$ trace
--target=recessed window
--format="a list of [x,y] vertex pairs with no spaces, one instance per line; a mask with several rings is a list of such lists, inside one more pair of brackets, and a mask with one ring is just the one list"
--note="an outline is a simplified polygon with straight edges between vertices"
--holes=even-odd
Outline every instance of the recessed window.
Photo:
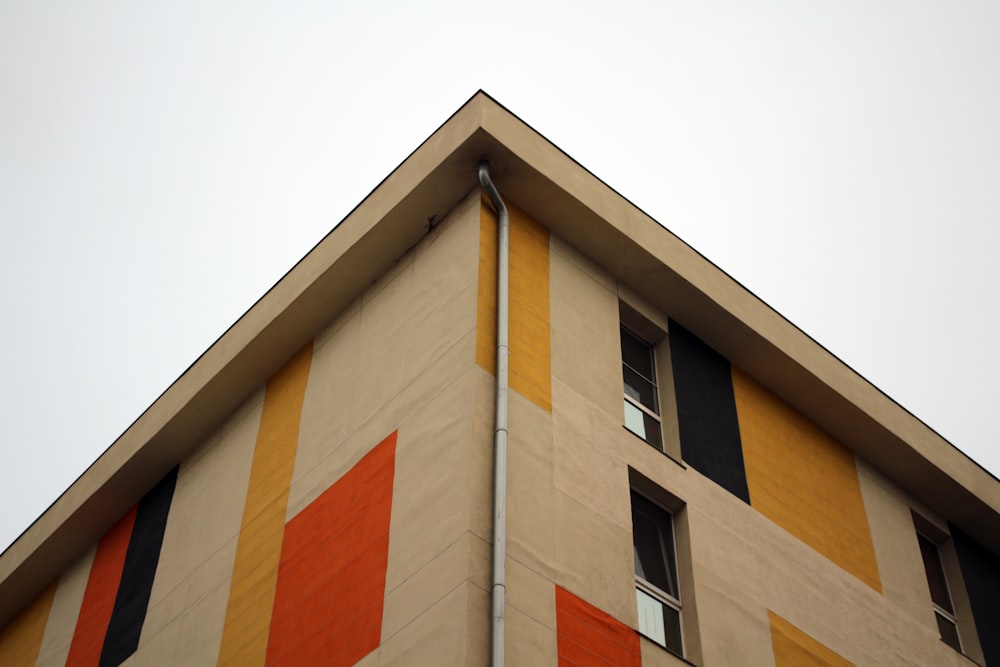
[[940,554],[938,544],[922,534],[917,535],[934,611],[941,639],[960,653],[962,649],[959,636],[956,616]]
[[676,555],[672,515],[664,509],[633,490],[631,495],[636,591],[640,633],[679,656],[683,655],[683,645],[680,620],[681,604],[677,573]]
[[625,426],[631,431],[651,445],[662,450],[662,434],[653,347],[627,329],[621,327],[621,343],[623,366],[624,404]]

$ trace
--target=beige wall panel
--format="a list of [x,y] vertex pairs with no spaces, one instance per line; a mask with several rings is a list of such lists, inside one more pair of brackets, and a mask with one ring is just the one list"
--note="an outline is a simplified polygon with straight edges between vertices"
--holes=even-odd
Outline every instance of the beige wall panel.
[[734,662],[727,652],[735,652],[743,646],[752,647],[769,636],[766,609],[771,610],[856,665],[952,665],[956,653],[938,639],[937,634],[917,623],[911,615],[855,577],[714,484],[704,481],[688,486],[687,506],[703,653],[706,664],[770,664],[758,661]]
[[[219,653],[221,641],[220,621],[225,615],[231,581],[229,577],[224,577],[218,580],[214,588],[203,589],[202,596],[193,600],[180,621],[180,635],[183,640],[178,647],[176,655],[176,663],[178,667],[197,665],[212,665],[216,663]],[[232,545],[232,551],[235,555],[235,540]]]
[[[619,424],[615,424],[617,431],[613,442],[617,443],[621,458],[630,466],[647,478],[654,481],[660,488],[683,500],[688,500],[691,493],[688,488],[712,483],[695,471],[689,469],[681,462],[654,448]],[[631,521],[630,505],[626,504]]]
[[509,555],[506,560],[506,573],[507,577],[505,601],[508,610],[513,609],[552,629],[556,629],[555,585],[551,579],[542,575]]
[[606,289],[615,292],[617,288],[617,281],[600,266],[579,251],[569,243],[560,237],[550,233],[550,250],[554,253],[558,253],[566,260],[572,263],[579,272],[590,277]]
[[[432,365],[405,387],[403,391],[377,411],[365,422],[347,421],[350,432],[340,443],[316,446],[323,439],[322,428],[317,428],[317,419],[303,420],[302,430],[313,443],[314,453],[321,457],[314,461],[308,470],[301,460],[296,461],[297,477],[293,478],[286,518],[292,518],[349,470],[360,458],[389,434],[398,429],[404,421],[450,387],[464,373],[474,367],[471,361],[475,343],[475,332],[471,329],[442,354]],[[307,388],[306,401],[313,406],[313,416],[324,409],[321,394]]]
[[[473,362],[475,319],[479,197],[471,195],[402,259],[392,272],[369,289],[360,304],[353,306],[319,337],[304,404],[300,440],[288,510],[289,519],[337,480],[371,446],[399,427],[400,422],[439,393]],[[367,362],[368,358],[378,360],[375,367]]]
[[554,506],[556,545],[556,571],[555,582],[574,594],[633,628],[638,624],[634,588],[633,552],[631,532],[590,510],[573,498],[557,491]]
[[618,323],[618,300],[616,292],[581,270],[578,265],[556,251],[550,254],[552,364],[553,381],[562,381],[590,402],[592,409],[601,409],[622,419],[622,372],[619,360],[620,337]]
[[552,416],[516,392],[511,392],[509,404],[507,486],[507,552],[511,558],[517,558],[537,571],[552,575],[554,562],[554,516],[544,508],[552,508],[554,497],[552,461]]
[[474,390],[473,370],[470,363],[467,371],[436,397],[400,424],[397,442],[386,590],[393,590],[445,550],[469,528],[469,482],[468,467],[461,462],[469,460],[473,424],[472,411],[457,408],[467,403]]
[[466,658],[466,665],[478,667],[489,663],[491,648],[491,608],[489,592],[471,583],[468,588],[466,635],[467,639]]
[[[233,537],[189,574],[188,578],[160,600],[155,607],[151,605],[143,627],[137,654],[141,656],[155,655],[164,640],[163,635],[172,636],[179,632],[184,641],[177,658],[177,665],[214,663],[218,658],[232,577],[232,569],[236,553],[238,537]],[[184,658],[185,655],[198,659],[194,662]]]
[[496,377],[476,365],[474,370],[475,382],[475,421],[472,443],[470,504],[470,530],[483,540],[492,543],[493,476],[495,417],[495,393]]
[[[228,577],[231,573],[237,538],[241,524],[245,494],[237,491],[247,488],[263,403],[263,391],[259,391],[188,461],[180,466],[165,530],[161,553],[139,642],[140,648],[216,585],[219,577]],[[212,626],[221,634],[224,616],[211,620]],[[200,571],[207,568],[211,578],[206,580]]]
[[505,657],[508,665],[557,665],[558,661],[556,629],[543,624],[521,612],[508,606],[505,621]]
[[758,601],[743,593],[729,582],[717,578],[712,572],[697,567],[698,596],[704,664],[719,667],[769,666],[774,664],[767,613],[767,609]]
[[88,551],[69,568],[62,575],[51,607],[36,665],[57,666],[62,667],[66,662],[72,637],[74,632],[96,550],[96,546]]
[[353,416],[360,422],[366,421],[375,412],[379,410],[402,389],[404,380],[404,352],[406,348],[408,333],[408,322],[411,312],[413,283],[412,278],[413,253],[407,253],[390,272],[365,292],[360,313],[360,339],[357,380],[354,387],[355,395],[352,405]]
[[929,593],[910,509],[906,496],[894,483],[864,461],[857,459],[858,475],[869,523],[884,595],[902,610],[921,622],[934,624],[933,616],[930,612]]
[[381,664],[380,659],[380,652],[378,648],[376,649],[363,658],[354,665],[354,667],[377,667]]
[[177,655],[178,649],[184,640],[181,630],[182,618],[175,618],[156,634],[148,638],[145,644],[140,646],[137,651],[122,663],[121,667],[168,667],[181,664],[178,660]]
[[381,644],[379,649],[380,665],[384,667],[394,666],[407,667],[414,665],[432,665],[444,667],[470,664],[467,661],[469,610],[469,590],[476,587],[468,582],[463,582],[419,616]]
[[471,539],[479,540],[466,531],[443,551],[393,589],[386,592],[382,623],[381,636],[383,642],[390,638],[405,626],[469,578]]
[[[342,444],[359,426],[360,419],[355,410],[355,400],[359,374],[361,309],[358,303],[331,326],[335,333],[322,335],[323,343],[315,348],[310,375],[304,399],[298,446],[288,509],[290,518],[304,507],[296,493],[303,480],[334,450]],[[381,441],[375,440],[371,447]]]
[[[609,418],[606,412],[595,410],[593,403],[559,380],[553,378],[553,413],[554,487],[616,524],[631,531],[631,513],[629,503],[627,465],[616,444],[623,430],[620,419]],[[616,398],[616,406],[622,401]]]
[[677,657],[657,644],[645,638],[640,636],[640,640],[641,660],[643,667],[686,667],[693,664]]
[[492,544],[470,532],[468,536],[470,547],[468,553],[469,561],[467,569],[470,581],[485,590],[490,590],[492,583]]
[[473,192],[449,214],[416,248],[413,270],[413,310],[409,323],[409,337],[406,352],[406,379],[408,383],[430,366],[466,332],[475,328],[477,303],[478,239],[480,220],[479,195]]

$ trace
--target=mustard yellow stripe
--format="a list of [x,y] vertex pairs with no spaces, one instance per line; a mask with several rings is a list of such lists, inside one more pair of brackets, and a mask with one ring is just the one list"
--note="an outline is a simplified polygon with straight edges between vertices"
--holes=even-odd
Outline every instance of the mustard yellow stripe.
[[0,632],[0,665],[7,667],[26,667],[34,665],[39,653],[46,625],[59,582],[54,582],[43,591],[17,616],[12,619]]
[[311,341],[267,382],[263,409],[253,459],[235,560],[218,665],[264,665],[290,485],[294,465],[302,407],[312,356]]
[[[551,412],[550,296],[549,291],[549,241],[548,230],[530,218],[519,208],[507,202],[510,213],[510,387],[545,410]],[[496,218],[491,208],[483,202],[481,208],[480,248],[478,294],[476,363],[493,374],[496,373]]]
[[733,385],[751,505],[807,544],[879,592],[883,591],[853,453],[807,418],[737,368],[732,368]]
[[775,667],[855,667],[852,663],[800,630],[790,623],[769,610],[768,614],[772,640],[772,645],[775,658]]

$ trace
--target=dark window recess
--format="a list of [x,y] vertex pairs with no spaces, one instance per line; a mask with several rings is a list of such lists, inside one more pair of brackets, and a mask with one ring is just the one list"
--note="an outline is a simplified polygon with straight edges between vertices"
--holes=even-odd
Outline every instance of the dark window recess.
[[640,633],[677,655],[683,655],[680,615],[681,605],[678,583],[672,517],[668,512],[634,491],[631,495],[637,603]]
[[662,438],[659,403],[656,381],[653,347],[623,327],[621,327],[621,342],[623,365],[624,407],[625,426],[631,431],[651,445],[662,450]]
[[917,535],[940,636],[943,641],[958,651],[962,650],[957,628],[957,623],[946,578],[940,557],[938,545],[920,533]]
[[985,660],[986,665],[1000,665],[1000,557],[973,539],[956,526],[950,524],[949,528],[971,608],[971,613]]

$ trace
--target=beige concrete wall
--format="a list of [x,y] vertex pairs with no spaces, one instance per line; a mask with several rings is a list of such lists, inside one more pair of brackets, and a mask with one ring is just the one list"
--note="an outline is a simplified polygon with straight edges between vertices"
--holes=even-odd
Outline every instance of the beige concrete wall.
[[[286,516],[289,520],[332,484],[387,434],[398,429],[391,534],[383,620],[383,647],[364,660],[371,664],[483,664],[488,651],[489,531],[473,532],[472,523],[487,524],[490,511],[482,485],[488,482],[491,443],[475,440],[475,404],[484,372],[475,366],[476,313],[480,206],[478,191],[467,198],[315,338],[302,411]],[[212,664],[218,659],[238,538],[264,400],[263,387],[181,465],[139,648],[127,664]],[[39,665],[65,662],[93,557],[92,551],[62,576],[40,646]]]
[[[517,489],[517,476],[541,479],[551,473],[553,491],[531,490],[535,516],[528,522],[511,515],[509,609],[529,616],[551,648],[554,616],[547,594],[556,582],[628,625],[636,627],[629,498],[629,467],[684,502],[684,511],[674,519],[681,561],[682,619],[688,658],[699,665],[775,665],[770,615],[784,619],[814,641],[856,665],[962,665],[971,663],[939,640],[933,621],[906,495],[891,481],[863,462],[858,462],[858,477],[879,570],[884,573],[884,594],[849,573],[767,517],[690,468],[647,445],[623,428],[618,323],[618,298],[628,299],[629,289],[617,289],[602,270],[553,235],[551,259],[553,408],[550,455],[546,428],[531,422],[530,452],[513,459],[511,489]],[[675,660],[654,644],[643,639],[644,664],[675,664]],[[632,306],[663,327],[666,314],[641,312],[649,307],[634,297]],[[547,543],[549,526],[555,536],[550,560]],[[663,411],[665,421],[675,419],[669,411]],[[531,530],[517,530],[521,523],[530,524]]]
[[[910,500],[893,482],[860,460],[858,476],[883,587],[882,595],[758,512],[678,460],[653,448],[623,428],[618,304],[623,299],[662,329],[667,320],[554,234],[549,237],[551,411],[515,390],[511,393],[508,483],[506,648],[509,664],[557,664],[555,586],[559,585],[632,628],[637,627],[629,487],[644,477],[681,502],[675,517],[686,655],[696,665],[768,665],[776,663],[770,618],[777,616],[852,664],[970,665],[937,638],[910,518]],[[489,616],[494,376],[476,362],[481,220],[479,193],[472,194],[315,337],[285,518],[292,519],[390,433],[398,429],[381,644],[361,665],[485,664],[489,650]],[[130,664],[212,664],[218,657],[238,533],[263,403],[263,387],[181,466],[140,646]],[[87,577],[90,554],[64,574],[56,593],[38,664],[61,664],[65,659]],[[648,640],[641,639],[643,664],[670,667],[683,663]],[[669,399],[669,363],[661,358],[661,393]],[[676,416],[663,409],[664,433],[676,433]]]
[[262,388],[242,406],[190,459],[181,464],[164,535],[163,543],[138,650],[130,660],[137,664],[155,661],[161,664],[212,664],[218,657],[245,499],[264,400]]
[[41,666],[61,667],[66,664],[70,646],[96,550],[96,546],[81,557],[61,576],[46,626],[36,665]]
[[483,664],[488,648],[488,538],[471,531],[474,514],[490,513],[472,502],[474,496],[486,499],[472,481],[480,479],[489,459],[476,454],[474,405],[482,372],[475,364],[478,250],[480,218],[479,198],[476,192],[449,214],[388,273],[371,286],[316,339],[309,383],[307,388],[287,514],[290,520],[340,477],[385,436],[398,428],[381,646],[361,664]]

